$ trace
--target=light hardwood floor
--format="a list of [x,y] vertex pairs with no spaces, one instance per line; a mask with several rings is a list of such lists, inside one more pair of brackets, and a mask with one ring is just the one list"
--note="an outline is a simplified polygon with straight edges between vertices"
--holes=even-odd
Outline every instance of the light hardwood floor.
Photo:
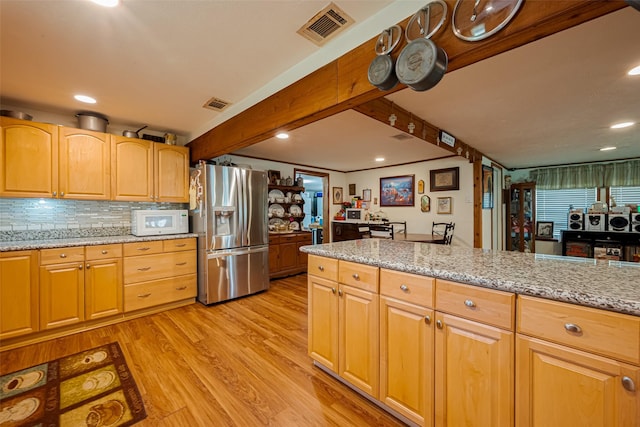
[[148,416],[139,426],[400,426],[404,424],[315,367],[307,354],[307,291],[306,274],[271,282],[271,288],[267,292],[209,307],[197,303],[184,307],[106,327],[0,353],[0,375],[114,341],[119,342],[142,395]]

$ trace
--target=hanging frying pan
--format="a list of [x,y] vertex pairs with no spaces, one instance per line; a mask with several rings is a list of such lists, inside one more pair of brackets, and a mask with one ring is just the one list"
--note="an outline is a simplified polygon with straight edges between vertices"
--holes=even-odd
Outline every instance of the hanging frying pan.
[[395,25],[383,31],[380,35],[376,43],[375,48],[376,56],[370,65],[368,71],[368,78],[371,84],[377,87],[381,90],[388,90],[392,88],[397,84],[398,80],[395,73],[395,66],[390,54],[400,41],[402,33],[402,27]]

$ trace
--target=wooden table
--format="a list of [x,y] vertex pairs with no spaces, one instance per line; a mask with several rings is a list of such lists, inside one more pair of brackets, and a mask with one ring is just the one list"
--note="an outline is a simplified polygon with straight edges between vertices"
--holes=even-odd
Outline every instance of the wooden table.
[[436,243],[440,244],[444,243],[444,236],[435,234],[425,234],[409,233],[405,234],[403,233],[399,233],[394,236],[394,240],[400,241],[404,240],[405,241],[409,241],[427,243]]

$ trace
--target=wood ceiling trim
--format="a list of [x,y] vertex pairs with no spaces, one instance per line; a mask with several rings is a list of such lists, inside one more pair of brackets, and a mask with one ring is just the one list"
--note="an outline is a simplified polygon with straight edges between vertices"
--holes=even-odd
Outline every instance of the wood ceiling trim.
[[[390,91],[382,92],[368,82],[367,73],[369,65],[375,54],[373,47],[376,41],[376,36],[335,60],[196,138],[188,144],[191,150],[191,161],[213,158],[243,148],[272,137],[279,130],[292,130],[405,88],[400,84]],[[455,5],[455,0],[446,0],[449,10],[446,30],[436,35],[432,40],[446,51],[449,57],[448,72],[471,64],[628,6],[623,0],[595,1],[525,1],[521,9],[511,23],[496,35],[484,41],[472,43],[462,41],[453,35],[451,28],[451,12]],[[392,56],[397,56],[405,44],[404,39]],[[399,24],[406,27],[408,18]]]

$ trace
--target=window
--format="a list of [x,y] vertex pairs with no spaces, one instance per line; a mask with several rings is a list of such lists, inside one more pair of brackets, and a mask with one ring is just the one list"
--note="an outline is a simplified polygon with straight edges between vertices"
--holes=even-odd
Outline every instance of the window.
[[626,204],[633,204],[640,205],[640,187],[628,186],[630,187],[610,187],[610,200],[613,198],[617,206],[623,206]]
[[596,201],[597,193],[597,188],[587,188],[583,189],[570,189],[550,190],[536,189],[536,221],[551,221],[554,223],[553,231],[553,238],[560,238],[560,230],[568,230],[568,214],[570,209],[584,209],[584,213]]

